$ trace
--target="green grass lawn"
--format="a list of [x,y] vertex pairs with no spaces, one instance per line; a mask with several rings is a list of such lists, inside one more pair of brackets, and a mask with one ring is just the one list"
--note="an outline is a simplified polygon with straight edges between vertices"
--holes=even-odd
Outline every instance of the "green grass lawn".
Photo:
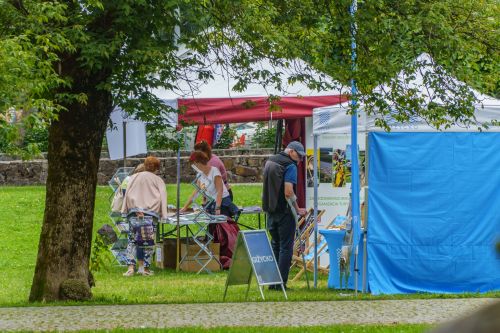
[[[0,219],[0,243],[3,249],[0,253],[0,306],[26,306],[35,266],[39,236],[43,215],[45,192],[45,187],[0,187],[0,209],[2,213]],[[94,299],[89,304],[175,303],[218,302],[222,301],[227,272],[222,272],[211,275],[187,273],[177,273],[172,270],[156,270],[155,276],[149,277],[135,276],[127,278],[120,275],[126,268],[111,265],[95,274],[96,286],[93,290]],[[288,293],[289,299],[294,301],[354,299],[353,293],[328,289],[326,276],[320,276],[317,290],[307,290],[305,280],[289,285],[293,290]],[[94,226],[95,230],[105,223],[110,223],[108,216],[110,189],[106,187],[98,187],[97,192]],[[233,188],[236,205],[259,205],[260,200],[261,186],[235,185]],[[396,296],[382,296],[360,295],[359,299],[429,298],[454,297],[500,297],[500,292],[495,293],[448,295],[424,294]],[[244,286],[235,286],[229,288],[227,301],[244,301]],[[169,204],[175,204],[175,185],[168,185],[167,190]],[[249,300],[260,301],[260,296],[257,288],[254,284],[250,289]],[[266,292],[266,300],[283,300],[283,294],[275,292]],[[241,221],[246,224],[257,226],[256,216],[251,216],[242,216]],[[181,188],[181,202],[191,193],[191,187],[184,183]]]
[[[139,333],[152,332],[175,333],[263,333],[387,333],[391,332],[406,333],[419,333],[424,332],[433,326],[427,325],[399,325],[337,325],[325,326],[303,327],[226,327],[204,328],[195,327],[191,328],[150,329],[120,329],[97,331],[98,332],[110,332],[115,333],[130,332]],[[90,331],[79,331],[82,332],[92,332]]]

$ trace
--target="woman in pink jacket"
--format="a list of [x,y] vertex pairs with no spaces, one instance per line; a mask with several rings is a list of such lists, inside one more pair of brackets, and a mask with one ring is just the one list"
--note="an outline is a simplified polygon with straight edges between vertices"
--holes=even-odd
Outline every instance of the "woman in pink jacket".
[[[156,174],[159,170],[160,166],[160,162],[157,157],[148,156],[144,162],[144,167],[145,171],[135,174],[130,178],[125,195],[121,213],[127,217],[129,224],[132,241],[136,246],[136,250],[138,266],[137,274],[148,275],[152,275],[150,268],[150,261],[153,251],[156,224],[159,218],[165,219],[167,216],[167,196],[164,180]],[[127,271],[124,275],[129,276],[134,274],[134,266],[131,262]]]

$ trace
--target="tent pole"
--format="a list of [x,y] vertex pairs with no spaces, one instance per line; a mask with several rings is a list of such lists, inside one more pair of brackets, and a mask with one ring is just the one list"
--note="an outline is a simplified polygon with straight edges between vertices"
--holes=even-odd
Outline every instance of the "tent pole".
[[123,167],[126,167],[126,163],[127,149],[126,150],[127,142],[127,134],[126,132],[127,122],[125,121],[122,122],[123,136]]
[[[358,94],[355,76],[357,67],[356,64],[357,59],[356,48],[356,28],[355,16],[357,9],[357,0],[352,0],[350,9],[351,21],[351,65],[352,69],[351,88],[351,106],[352,110],[351,121],[351,181],[352,215],[353,241],[354,253],[357,257],[360,232],[360,223],[359,219],[360,215],[359,192],[359,172],[357,130],[357,94]],[[357,258],[356,256],[354,262],[356,265],[354,273],[355,277],[355,295],[357,296],[358,271]]]
[[177,156],[177,177],[176,181],[177,185],[176,200],[176,220],[177,224],[176,229],[176,272],[179,272],[180,266],[180,171],[180,167],[181,159],[180,161],[181,141],[181,134],[179,131],[177,134],[178,143]]
[[278,152],[280,152],[284,150],[283,147],[283,134],[286,129],[286,124],[285,120],[282,119],[281,122],[280,130],[278,138]]
[[365,293],[367,292],[367,243],[368,231],[367,233],[368,227],[368,212],[369,206],[368,208],[369,184],[368,173],[369,151],[369,137],[365,128],[365,157],[364,164],[365,162],[364,171],[364,177],[365,181],[364,186],[364,213],[365,221],[364,219],[363,242],[363,262],[362,285],[362,292]]
[[[362,292],[366,294],[367,288],[366,288],[367,268],[367,232],[366,229],[363,233],[363,238],[362,236],[363,242],[363,256],[362,271]],[[366,218],[366,213],[365,215],[365,220]]]
[[276,128],[275,145],[274,150],[274,154],[276,154],[280,152],[281,150],[282,137],[283,121],[284,120],[280,119],[277,122]]
[[317,155],[318,135],[315,134],[313,137],[313,164],[314,198],[314,206],[313,204],[314,212],[314,271],[314,288],[317,288],[318,268],[318,250],[317,246],[318,238],[318,223],[317,219],[318,213],[318,171],[317,166],[318,164],[317,159]]

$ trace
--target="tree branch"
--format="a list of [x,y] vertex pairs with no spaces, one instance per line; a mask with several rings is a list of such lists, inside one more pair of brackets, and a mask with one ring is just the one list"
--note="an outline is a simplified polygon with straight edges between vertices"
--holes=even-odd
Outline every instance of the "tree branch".
[[24,15],[27,16],[29,15],[29,13],[26,8],[25,8],[22,0],[9,0],[9,1],[14,8],[15,8]]

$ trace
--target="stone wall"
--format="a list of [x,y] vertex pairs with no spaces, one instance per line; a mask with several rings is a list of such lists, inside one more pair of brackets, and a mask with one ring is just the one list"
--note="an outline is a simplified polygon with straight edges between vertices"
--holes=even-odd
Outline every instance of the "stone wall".
[[34,160],[26,162],[15,160],[13,161],[0,161],[0,185],[32,185],[45,184],[47,176],[47,170],[48,166],[46,160]]
[[[214,151],[221,159],[224,163],[228,172],[229,181],[233,183],[247,183],[262,182],[262,170],[265,162],[273,150],[268,149],[264,150],[239,149],[241,150],[228,150]],[[42,159],[27,161],[21,161],[3,156],[0,160],[0,185],[36,185],[45,184],[47,176],[47,161]],[[176,179],[176,160],[175,153],[165,152],[152,152],[151,154],[159,157],[161,163],[160,174],[166,183],[175,183]],[[101,158],[98,176],[98,185],[106,185],[116,169],[123,166],[123,161],[119,160],[113,161],[106,157]],[[189,182],[194,178],[195,174],[193,170],[189,165],[188,160],[189,152],[181,152],[181,182]],[[127,158],[127,166],[135,166],[143,161],[144,157],[139,158]]]

